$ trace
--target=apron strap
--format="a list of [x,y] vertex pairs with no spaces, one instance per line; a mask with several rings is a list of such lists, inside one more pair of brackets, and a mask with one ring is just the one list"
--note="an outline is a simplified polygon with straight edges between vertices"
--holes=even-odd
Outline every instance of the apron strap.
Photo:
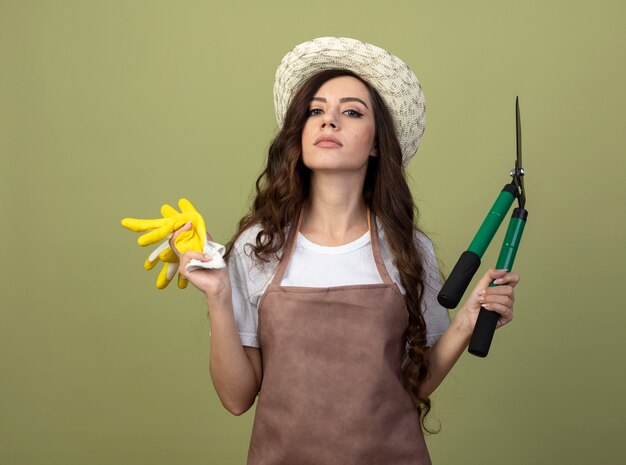
[[[291,227],[285,244],[283,248],[284,252],[281,258],[270,285],[280,286],[294,250],[296,242],[296,236],[300,229],[303,215],[303,209],[301,209],[296,228]],[[376,220],[368,206],[367,218],[368,220],[368,228],[370,232],[370,236],[375,263],[380,276],[385,284],[393,284],[383,260],[379,246]]]
[[375,261],[378,271],[384,283],[392,285],[394,284],[388,272],[383,260],[381,252],[379,246],[377,224],[376,219],[373,214],[368,207],[368,223],[370,231],[372,248]]
[[303,209],[301,209],[298,219],[296,228],[291,227],[283,249],[283,253],[271,283],[271,285],[280,286],[288,265],[296,243],[296,237],[301,225],[303,214]]

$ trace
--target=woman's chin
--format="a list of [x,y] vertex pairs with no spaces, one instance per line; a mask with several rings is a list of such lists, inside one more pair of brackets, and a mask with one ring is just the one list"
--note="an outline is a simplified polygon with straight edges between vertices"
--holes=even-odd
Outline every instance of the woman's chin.
[[364,171],[367,167],[368,159],[362,160],[348,160],[335,157],[321,157],[312,160],[304,158],[303,161],[304,165],[312,171],[329,172],[357,172]]

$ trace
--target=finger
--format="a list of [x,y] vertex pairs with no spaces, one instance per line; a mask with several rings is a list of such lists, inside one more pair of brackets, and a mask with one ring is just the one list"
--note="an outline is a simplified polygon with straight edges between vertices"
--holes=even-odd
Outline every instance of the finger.
[[178,287],[181,289],[185,289],[187,286],[189,281],[183,276],[179,273],[178,278]]
[[181,198],[178,203],[179,209],[180,207],[181,212],[186,213],[197,213],[197,211],[189,200],[185,198]]
[[168,217],[173,217],[179,214],[179,213],[175,208],[168,204],[164,204],[163,206],[162,204],[160,211],[163,217],[170,218]]
[[176,263],[179,262],[179,258],[177,254],[173,251],[171,247],[167,247],[166,249],[162,251],[159,255],[159,259],[164,262],[172,263]]
[[508,271],[509,270],[503,269],[498,269],[492,268],[487,271],[487,274],[491,277],[491,281],[493,281],[497,279],[500,279],[507,275]]
[[155,267],[159,260],[159,255],[170,246],[167,240],[163,242],[157,248],[152,251],[144,263],[144,267],[147,271]]
[[[212,260],[212,256],[208,254],[201,252],[193,251],[189,251],[184,254],[183,253],[184,260],[189,261],[193,259],[199,260],[205,262]],[[181,258],[181,264],[182,262],[183,258],[182,260]]]
[[479,301],[482,306],[486,304],[491,304],[491,303],[505,306],[512,309],[514,301],[510,296],[504,295],[482,295],[479,297]]
[[153,261],[157,260],[159,255],[165,250],[170,247],[168,241],[164,241],[156,248],[151,252],[148,258],[148,260],[152,262]]
[[[174,238],[174,243],[179,252],[184,254],[186,252],[192,249],[189,244],[193,237],[193,230],[187,228]],[[191,229],[191,224],[190,227]]]
[[515,273],[507,273],[507,274],[501,277],[494,280],[494,284],[498,285],[503,284],[510,284],[514,286],[518,284],[520,279],[519,274]]
[[154,268],[157,264],[159,261],[157,256],[157,259],[150,261],[149,258],[145,260],[144,265],[144,269],[146,270],[150,270]]
[[204,248],[207,243],[207,239],[203,239],[206,237],[206,232],[202,233],[204,234],[199,236],[198,231],[194,231],[194,233],[191,239],[190,240],[190,250],[199,251],[203,252]]
[[513,318],[513,312],[511,308],[497,303],[487,303],[482,305],[482,307],[489,311],[491,311],[500,314],[500,319],[504,322],[510,322]]
[[194,248],[198,250],[202,250],[204,243],[204,238],[206,235],[206,225],[203,218],[189,200],[185,198],[181,198],[178,204],[180,209],[182,213],[186,214],[190,219],[198,236],[199,236],[200,246],[199,248],[194,246]]
[[180,252],[194,251],[201,252],[203,248],[199,237],[195,231],[186,231],[175,239],[175,243],[177,248]]
[[192,224],[192,215],[185,213],[181,213],[171,218],[174,224],[174,230],[180,229],[188,223]]
[[162,227],[164,223],[164,219],[145,219],[129,218],[125,218],[121,220],[121,225],[126,228],[132,231],[137,232],[141,232],[153,229]]
[[179,236],[192,228],[191,223],[187,223],[175,231],[169,240],[169,244],[172,249],[178,256],[182,255],[185,251],[178,250],[177,241]]
[[166,266],[167,264],[167,268],[166,279],[168,280],[168,284],[170,282],[175,275],[177,271],[177,266],[173,265],[170,263],[165,263]]
[[496,271],[498,270],[490,269],[483,275],[476,285],[472,293],[475,294],[480,291],[485,289],[490,285],[493,280],[491,276],[492,272]]
[[487,288],[485,294],[488,295],[499,295],[513,297],[514,295],[514,288],[510,285],[501,285],[497,286],[492,286]]
[[156,284],[157,289],[164,289],[169,284],[176,272],[177,267],[173,265],[168,263],[164,263],[163,267],[157,279]]
[[148,245],[153,244],[164,239],[173,232],[173,225],[171,220],[165,220],[166,222],[163,226],[159,228],[149,232],[139,237],[137,241],[140,246],[144,246]]
[[186,271],[186,267],[188,263],[192,260],[184,255],[181,255],[180,260],[178,264],[178,271],[179,275],[183,276]]
[[192,226],[191,222],[186,223],[175,230],[170,241],[172,242],[176,242],[178,237],[182,234],[188,231],[192,230]]
[[196,220],[196,233],[199,241],[203,243],[200,244],[200,250],[203,248],[204,244],[204,239],[207,235],[206,227],[205,222],[202,216],[198,213],[194,215]]
[[212,260],[212,257],[206,254],[199,252],[187,252],[182,256],[179,264],[178,269],[179,276],[181,276],[187,280],[189,280],[189,275],[195,270],[188,270],[187,268],[191,261],[195,259],[199,261],[206,262]]

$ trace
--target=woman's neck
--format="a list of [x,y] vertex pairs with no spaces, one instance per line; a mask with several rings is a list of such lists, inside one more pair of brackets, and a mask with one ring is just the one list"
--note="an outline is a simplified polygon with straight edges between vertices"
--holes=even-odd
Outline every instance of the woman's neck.
[[367,207],[363,198],[364,176],[341,176],[336,173],[326,173],[314,172],[311,176],[311,186],[309,198],[304,208],[303,217],[300,231],[309,240],[320,245],[335,246],[348,243],[360,237],[368,230]]

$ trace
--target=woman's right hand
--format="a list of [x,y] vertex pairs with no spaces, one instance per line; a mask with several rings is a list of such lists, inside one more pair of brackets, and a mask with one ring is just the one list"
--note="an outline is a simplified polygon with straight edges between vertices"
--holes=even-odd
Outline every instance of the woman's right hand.
[[[211,257],[202,252],[192,251],[188,251],[184,253],[180,253],[175,245],[176,238],[182,233],[193,228],[190,222],[175,231],[169,241],[169,245],[179,259],[179,274],[189,281],[193,285],[205,294],[205,298],[209,302],[222,300],[231,297],[231,286],[227,267],[219,269],[200,269],[192,271],[187,271],[186,266],[192,259],[196,259],[205,262],[211,261]],[[207,233],[208,240],[212,240],[211,236]]]

